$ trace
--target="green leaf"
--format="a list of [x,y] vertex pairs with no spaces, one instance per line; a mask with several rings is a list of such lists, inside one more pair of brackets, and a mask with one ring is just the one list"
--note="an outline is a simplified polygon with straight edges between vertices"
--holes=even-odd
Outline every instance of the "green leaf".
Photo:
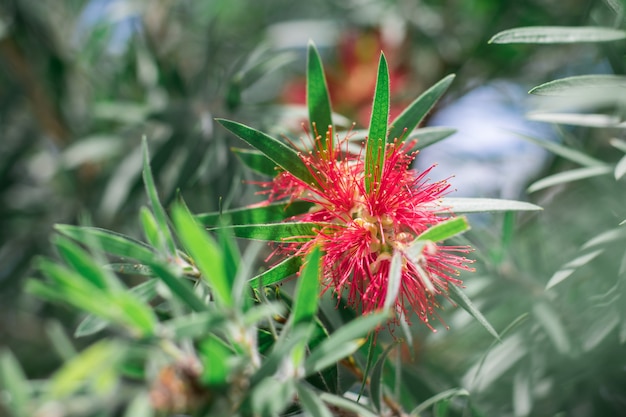
[[125,411],[124,417],[154,417],[154,411],[151,402],[150,397],[147,392],[140,392],[142,393],[132,395],[133,397]]
[[204,384],[211,386],[221,386],[226,384],[229,376],[229,365],[234,354],[228,346],[220,339],[213,335],[209,335],[206,339],[201,342],[198,349],[199,355],[204,366],[199,380]]
[[601,42],[614,41],[626,38],[626,32],[610,28],[587,26],[589,27],[571,26],[573,27],[561,26],[535,26],[531,27],[520,27],[507,30],[500,32],[492,37],[488,43],[525,43],[548,44],[573,43],[596,42]]
[[469,213],[515,211],[531,211],[544,210],[536,205],[526,202],[510,200],[483,198],[452,198],[444,197],[438,207],[446,209],[437,212],[444,214],[449,212],[448,210],[456,214]]
[[352,321],[341,327],[312,351],[310,356],[305,360],[305,372],[307,376],[319,371],[335,363],[354,352],[364,343],[363,337],[370,331],[389,319],[389,315],[387,311],[382,311],[359,317]]
[[259,240],[281,242],[285,243],[300,242],[305,242],[311,240],[319,230],[330,224],[328,223],[298,222],[285,222],[283,223],[257,224],[245,225],[224,226],[224,228],[233,232],[236,237]]
[[617,163],[614,169],[614,176],[616,180],[620,180],[625,174],[626,176],[626,155],[624,155]]
[[549,187],[579,180],[610,174],[613,172],[613,167],[609,166],[596,166],[592,167],[588,167],[571,170],[559,173],[545,177],[535,182],[528,187],[527,191],[530,193],[538,191]]
[[374,191],[378,188],[378,184],[381,178],[384,165],[385,155],[385,146],[387,135],[387,128],[389,113],[389,76],[387,63],[383,53],[381,53],[378,70],[378,74],[371,115],[368,135],[366,144],[365,171],[365,188],[367,193]]
[[[414,149],[421,150],[442,140],[456,133],[457,131],[456,129],[445,127],[426,127],[414,130],[413,133],[409,134],[407,139],[409,140],[415,138],[417,139],[417,143]],[[391,135],[388,137],[392,137]]]
[[379,413],[381,411],[383,396],[383,375],[384,365],[387,357],[393,348],[397,346],[397,343],[391,343],[378,358],[378,359],[372,371],[370,382],[370,398],[375,408]]
[[171,337],[176,340],[187,339],[196,339],[206,335],[215,331],[216,328],[225,322],[225,318],[220,311],[213,311],[196,312],[187,315],[176,317],[163,323],[164,334]]
[[448,239],[465,232],[470,229],[469,224],[464,216],[448,219],[431,227],[419,235],[415,240],[422,241],[426,241],[439,242]]
[[[333,149],[333,132],[332,113],[328,89],[320,56],[313,42],[309,40],[307,58],[307,85],[306,96],[311,132],[313,136],[321,135],[322,138],[320,142],[322,149]],[[330,135],[326,138],[327,131],[330,131]]]
[[526,140],[544,148],[549,151],[568,160],[587,167],[600,166],[605,166],[606,164],[601,160],[592,157],[582,152],[555,142],[541,140],[527,135],[515,133],[518,136]]
[[3,392],[7,394],[4,399],[3,403],[7,405],[13,416],[20,417],[31,414],[27,412],[30,399],[30,388],[29,383],[19,363],[13,354],[4,347],[0,353],[0,386]]
[[321,393],[319,396],[322,401],[329,404],[344,410],[354,413],[360,417],[378,417],[378,415],[361,405],[344,397],[328,393]]
[[239,148],[231,148],[231,151],[248,167],[259,174],[271,177],[276,176],[279,171],[275,162],[274,162],[262,153],[256,150]]
[[233,282],[228,279],[225,272],[220,249],[217,245],[214,240],[209,237],[195,221],[190,213],[183,206],[175,205],[172,212],[177,232],[183,244],[192,258],[208,284],[217,303],[222,306],[228,307],[232,307],[234,302],[234,296],[232,293],[232,286]]
[[142,138],[143,162],[143,170],[142,174],[146,191],[150,201],[155,218],[166,245],[165,249],[171,254],[176,254],[176,246],[170,231],[165,211],[162,206],[159,199],[154,180],[150,166],[150,159],[146,137]]
[[608,75],[600,74],[602,75],[585,75],[568,77],[550,81],[533,88],[528,92],[531,94],[547,96],[576,96],[585,95],[595,91],[609,92],[612,90],[621,94],[621,90],[626,86],[626,76]]
[[299,399],[305,415],[313,417],[333,417],[333,415],[328,408],[322,401],[317,393],[313,391],[305,385],[299,382],[296,386]]
[[262,206],[245,207],[221,212],[204,213],[195,215],[196,220],[205,226],[210,227],[219,226],[222,217],[228,223],[235,225],[245,225],[269,223],[279,222],[293,216],[306,213],[314,204],[303,201],[295,201],[284,203],[274,203]]
[[316,186],[317,182],[305,164],[300,158],[296,151],[270,136],[252,128],[239,123],[223,119],[215,119],[224,127],[263,153],[276,164],[296,177],[308,184]]
[[159,229],[159,226],[152,212],[145,206],[141,207],[140,214],[140,220],[144,231],[144,235],[151,246],[158,248],[165,249],[166,245],[162,234]]
[[[109,322],[98,316],[91,314],[85,317],[81,322],[74,333],[74,337],[82,337],[94,334],[102,330],[108,326]],[[155,279],[151,279],[134,287],[130,291],[137,299],[143,302],[147,302],[153,299],[157,294],[156,288],[157,280]]]
[[499,341],[501,341],[500,337],[494,328],[482,314],[473,304],[469,298],[465,294],[461,289],[454,285],[449,285],[449,294],[452,300],[458,304],[481,324],[493,337]]
[[[441,80],[423,93],[415,100],[398,116],[392,121],[387,141],[392,142],[396,139],[404,141],[420,123],[445,92],[455,78],[455,74],[450,74]],[[451,131],[448,128],[447,132]]]
[[411,411],[410,416],[418,416],[429,408],[439,402],[457,397],[464,396],[469,397],[470,393],[466,390],[461,388],[453,388],[439,393],[420,403],[420,405],[415,408]]
[[579,268],[589,263],[598,256],[605,250],[600,249],[592,252],[583,254],[577,257],[571,261],[562,266],[550,279],[547,284],[545,289],[548,290],[552,288],[566,279],[571,275]]
[[556,112],[534,112],[526,114],[527,119],[537,121],[568,125],[592,127],[618,127],[622,120],[620,117],[612,115],[602,114],[570,113]]
[[112,263],[104,266],[115,272],[122,274],[150,276],[154,275],[152,271],[147,265],[134,263]]
[[93,261],[93,255],[86,252],[66,238],[59,236],[54,236],[53,242],[63,259],[75,270],[95,286],[101,289],[113,288],[120,289],[122,288],[119,282],[113,277],[111,277],[109,272],[100,265]]
[[171,291],[174,296],[175,296],[191,309],[198,312],[206,311],[208,307],[206,303],[196,295],[189,281],[181,276],[174,273],[168,267],[155,262],[149,265],[155,274]]
[[395,307],[397,298],[402,282],[402,252],[395,250],[392,257],[388,279],[386,297],[385,296],[384,308],[389,309],[395,312],[394,305]]
[[99,228],[57,224],[54,228],[62,234],[78,241],[83,242],[88,244],[92,242],[100,247],[95,249],[101,249],[110,254],[130,259],[135,259],[143,263],[147,263],[153,261],[157,255],[155,251],[149,246],[144,243],[124,235],[114,232]]
[[544,302],[536,303],[533,307],[533,312],[539,323],[544,329],[549,338],[558,352],[564,355],[568,355],[571,350],[571,344],[565,328],[558,315],[551,306]]
[[294,296],[294,302],[291,316],[293,321],[293,325],[297,325],[301,323],[307,323],[313,321],[318,307],[318,302],[320,294],[321,254],[320,248],[317,245],[307,256],[302,272],[299,277]]
[[299,271],[300,267],[302,264],[302,258],[298,256],[291,256],[282,261],[278,264],[264,272],[254,277],[249,281],[249,285],[254,288],[258,288],[262,285],[263,287],[278,283]]

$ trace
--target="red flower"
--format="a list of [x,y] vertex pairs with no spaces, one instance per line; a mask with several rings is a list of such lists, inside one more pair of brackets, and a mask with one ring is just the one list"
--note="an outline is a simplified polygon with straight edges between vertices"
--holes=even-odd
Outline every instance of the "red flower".
[[[311,240],[304,243],[285,242],[280,248],[288,253],[304,256],[315,245],[320,245],[323,250],[323,262],[324,290],[332,289],[339,297],[346,296],[348,303],[366,313],[383,307],[386,297],[391,261],[394,252],[400,253],[402,261],[401,284],[396,303],[396,312],[409,319],[409,313],[414,310],[430,329],[429,319],[436,315],[437,295],[446,295],[449,285],[460,285],[459,270],[469,270],[471,261],[458,254],[469,253],[470,247],[443,246],[428,242],[417,256],[409,251],[417,236],[429,228],[449,218],[436,214],[433,208],[450,187],[446,181],[429,183],[427,177],[430,169],[420,173],[409,169],[416,153],[407,153],[412,145],[399,142],[388,144],[380,182],[367,191],[364,182],[364,163],[361,156],[347,152],[347,139],[338,143],[334,148],[324,150],[319,136],[313,150],[299,155],[317,181],[317,186],[308,184],[287,172],[281,172],[272,182],[265,184],[269,202],[287,199],[308,201],[315,204],[309,212],[291,219],[306,222],[322,222],[326,224]],[[326,144],[330,143],[329,138],[332,132],[326,132]]]

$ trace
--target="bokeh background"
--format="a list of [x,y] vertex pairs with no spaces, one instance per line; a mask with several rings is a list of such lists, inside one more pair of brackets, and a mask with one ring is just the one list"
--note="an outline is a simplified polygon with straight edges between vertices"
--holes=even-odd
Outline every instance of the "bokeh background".
[[[54,223],[90,224],[138,236],[138,209],[146,200],[141,181],[141,137],[149,139],[153,171],[166,207],[180,191],[193,211],[203,212],[255,202],[252,174],[244,170],[228,148],[242,144],[214,123],[215,116],[235,119],[270,133],[298,136],[303,115],[305,54],[308,39],[315,40],[325,63],[334,110],[361,128],[368,120],[379,52],[383,49],[390,63],[393,114],[447,74],[456,73],[456,80],[426,124],[456,128],[457,134],[421,152],[416,162],[418,169],[437,163],[433,178],[450,178],[459,196],[526,199],[544,207],[543,213],[475,217],[468,239],[476,248],[477,273],[465,276],[468,294],[499,332],[506,330],[504,343],[494,345],[491,336],[465,313],[448,305],[443,317],[451,328],[434,334],[416,325],[416,354],[405,381],[422,400],[449,387],[469,388],[475,409],[483,415],[592,416],[626,416],[626,320],[624,234],[617,226],[626,216],[625,182],[608,174],[528,193],[527,188],[533,181],[577,166],[524,139],[524,135],[562,145],[610,164],[623,156],[610,142],[624,136],[623,127],[598,128],[530,122],[525,115],[543,104],[526,93],[532,87],[559,77],[586,74],[625,74],[624,43],[558,45],[497,45],[487,43],[496,32],[520,26],[556,25],[563,26],[599,25],[623,28],[623,4],[616,0],[523,0],[511,2],[496,0],[306,0],[150,0],[5,0],[0,3],[0,345],[11,348],[31,378],[47,377],[62,361],[54,348],[73,330],[79,318],[69,309],[45,303],[21,291],[26,279],[37,274],[31,265],[37,256],[50,254],[49,238]],[[557,273],[570,271],[571,278],[548,292],[545,284]],[[599,110],[622,117],[623,104]],[[78,348],[89,343],[89,338],[72,341]]]

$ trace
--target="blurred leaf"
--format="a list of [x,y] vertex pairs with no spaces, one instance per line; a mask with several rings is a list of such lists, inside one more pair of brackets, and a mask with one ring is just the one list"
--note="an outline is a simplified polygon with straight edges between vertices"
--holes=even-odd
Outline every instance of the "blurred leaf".
[[319,247],[315,246],[311,252],[307,255],[304,266],[300,275],[298,281],[294,295],[294,302],[291,314],[292,320],[292,325],[311,322],[315,316],[318,306],[320,287],[321,261],[321,252]]
[[618,162],[615,167],[614,172],[614,176],[616,180],[620,180],[626,173],[626,155],[624,155]]
[[0,353],[0,387],[2,387],[3,394],[5,394],[2,402],[7,405],[9,409],[15,417],[27,416],[27,411],[30,400],[30,388],[29,383],[19,363],[13,354],[4,347]]
[[45,329],[47,335],[53,347],[56,354],[61,358],[66,361],[76,356],[77,352],[72,342],[66,332],[62,324],[57,320],[53,319],[46,322]]
[[150,396],[145,392],[141,392],[143,393],[135,394],[133,397],[125,411],[124,417],[154,417],[154,412],[153,408],[151,404]]
[[378,417],[378,415],[366,408],[362,405],[348,399],[344,397],[328,393],[321,393],[319,396],[322,401],[329,404],[352,413],[354,413],[360,417]]
[[373,330],[389,318],[388,312],[382,311],[359,317],[336,330],[333,334],[312,351],[310,356],[305,360],[305,371],[306,375],[310,375],[323,369],[333,364],[356,351],[364,342],[363,337],[369,332]]
[[544,148],[549,151],[568,160],[587,167],[606,166],[606,163],[601,160],[594,158],[582,152],[558,143],[538,139],[527,135],[515,133],[518,136],[526,140]]
[[499,341],[501,341],[500,337],[493,327],[477,308],[473,304],[463,291],[455,285],[449,285],[449,292],[450,298],[458,304],[481,324],[493,337]]
[[515,417],[525,417],[529,415],[532,409],[533,403],[532,389],[530,385],[530,376],[527,368],[522,368],[516,372],[513,381],[513,408]]
[[581,250],[585,250],[596,246],[605,245],[619,240],[626,239],[626,230],[619,228],[615,228],[604,232],[598,235],[586,242],[581,246]]
[[176,253],[176,246],[169,228],[166,212],[160,202],[150,166],[150,157],[149,157],[147,141],[144,136],[142,140],[143,158],[143,177],[145,188],[151,204],[158,227],[160,233],[163,237],[165,247],[171,255]]
[[533,307],[533,313],[558,352],[564,355],[568,355],[571,350],[571,344],[568,336],[558,314],[554,310],[551,306],[544,302],[538,302]]
[[382,409],[382,404],[384,392],[383,381],[383,372],[386,359],[389,354],[394,347],[398,346],[398,342],[389,345],[378,358],[376,363],[373,368],[370,379],[370,399],[376,411],[380,413]]
[[424,149],[456,133],[457,131],[456,129],[445,127],[425,127],[414,130],[413,133],[409,134],[407,139],[411,139],[416,138],[418,142],[415,147],[415,149],[420,150]]
[[262,152],[279,166],[293,175],[306,183],[314,186],[317,184],[315,179],[308,168],[300,158],[295,150],[285,145],[279,141],[259,131],[239,123],[223,119],[215,119],[228,130]]
[[584,95],[594,91],[608,92],[612,91],[621,95],[621,91],[626,85],[626,76],[599,74],[601,75],[584,75],[568,77],[547,82],[531,89],[528,93],[532,94],[550,96],[561,96]]
[[99,245],[101,249],[108,253],[130,259],[135,259],[143,263],[147,263],[155,260],[156,254],[152,248],[144,243],[124,235],[103,229],[93,227],[89,227],[57,224],[54,228],[59,232],[80,242],[87,243],[93,242]]
[[402,263],[403,259],[402,253],[398,250],[394,250],[394,252],[391,261],[387,285],[387,288],[385,300],[383,308],[395,311],[396,300],[402,284]]
[[122,274],[139,275],[148,276],[152,276],[153,274],[152,270],[147,266],[142,264],[130,263],[111,263],[104,266],[115,272]]
[[[74,333],[74,337],[82,337],[94,334],[102,330],[108,326],[109,322],[98,316],[90,314],[85,317],[78,326]],[[156,285],[158,281],[155,279],[151,279],[130,289],[130,292],[139,300],[143,302],[148,302],[157,296]]]
[[535,182],[528,187],[527,192],[532,193],[549,187],[579,180],[586,179],[609,174],[613,172],[613,168],[609,166],[596,166],[592,167],[588,167],[570,170],[551,175],[543,178]]
[[425,241],[440,242],[449,239],[470,229],[469,223],[467,221],[466,217],[462,216],[448,219],[437,224],[429,228],[418,236],[417,236],[416,240],[421,241]]
[[71,169],[78,167],[83,164],[88,163],[94,163],[103,162],[118,155],[122,148],[123,142],[120,137],[112,135],[96,135],[81,139],[72,143],[71,145],[64,149],[61,158],[63,164],[66,168]]
[[233,232],[236,237],[250,239],[272,241],[284,243],[301,242],[305,242],[311,240],[317,232],[327,225],[327,223],[297,222],[284,222],[282,223],[258,224],[244,225],[224,226],[225,229]]
[[613,41],[626,38],[626,32],[610,28],[596,27],[580,27],[576,26],[572,27],[560,26],[535,26],[531,27],[521,27],[507,30],[500,32],[492,37],[488,43],[537,43],[541,44],[552,43],[566,43],[599,42]]
[[198,352],[203,365],[202,372],[200,376],[200,381],[204,384],[211,386],[221,386],[226,384],[229,376],[229,371],[231,360],[235,353],[220,339],[216,336],[211,334],[201,342],[198,348]]
[[626,141],[621,140],[616,138],[614,138],[609,141],[609,142],[611,145],[617,149],[618,149],[623,152],[626,153]]
[[[415,100],[398,116],[390,123],[390,130],[386,141],[391,142],[397,138],[399,140],[404,140],[412,135],[413,131],[442,96],[455,78],[455,74],[450,74],[431,87],[423,93]],[[430,130],[435,138],[434,132],[446,135],[442,137],[446,137],[455,130],[445,128],[425,128],[419,130],[428,131],[425,129],[432,129]],[[421,143],[420,149],[428,145],[423,143],[429,141],[424,137],[420,137]],[[437,141],[430,137],[431,144]]]
[[248,167],[259,174],[274,177],[280,172],[277,168],[277,164],[270,159],[261,152],[251,149],[235,148],[231,148],[231,151]]
[[262,206],[247,207],[230,210],[226,210],[222,212],[216,212],[199,214],[195,215],[196,220],[207,227],[219,226],[221,217],[234,225],[249,225],[267,223],[279,222],[293,216],[307,212],[314,204],[303,201],[296,201],[284,203],[274,203]]
[[410,416],[418,416],[425,411],[430,407],[442,401],[452,399],[456,397],[469,397],[470,393],[466,390],[461,388],[455,388],[446,390],[439,393],[420,403],[420,405],[415,408],[411,411]]
[[225,322],[225,316],[219,311],[212,310],[210,311],[196,312],[186,315],[177,317],[169,320],[163,323],[164,334],[177,340],[186,339],[196,339],[216,331],[216,328]]
[[605,250],[601,249],[589,253],[583,254],[577,257],[571,261],[562,266],[550,279],[547,284],[545,289],[548,290],[552,288],[566,279],[572,274],[579,268],[585,265],[590,262],[602,253]]
[[315,417],[333,417],[333,415],[322,401],[317,393],[313,391],[303,384],[299,383],[296,387],[298,393],[298,397],[304,413],[308,416]]
[[151,269],[152,269],[157,277],[170,289],[172,293],[176,297],[192,310],[198,312],[206,311],[208,307],[206,303],[196,295],[189,280],[173,273],[168,267],[155,262],[150,264]]
[[140,211],[140,218],[146,240],[154,247],[159,248],[164,250],[166,247],[164,240],[164,238],[159,230],[159,226],[154,216],[150,210],[146,207],[142,207]]
[[232,290],[233,282],[228,279],[225,272],[222,257],[222,252],[213,239],[210,238],[195,221],[190,213],[183,206],[175,205],[172,211],[174,222],[176,226],[176,230],[184,246],[190,254],[212,291],[212,294],[218,304],[224,307],[233,307],[234,297]]
[[532,211],[543,210],[541,207],[527,202],[500,199],[480,198],[455,198],[443,197],[439,206],[445,210],[438,211],[444,214],[451,210],[454,214],[469,213],[492,212],[513,211]]
[[302,258],[298,256],[291,256],[264,272],[254,277],[249,281],[249,285],[254,288],[263,287],[278,283],[284,279],[298,272],[302,263]]
[[282,411],[290,404],[295,395],[296,385],[290,380],[268,378],[257,384],[252,392],[251,399],[253,413],[248,415],[267,417],[282,416]]
[[619,315],[614,310],[610,310],[610,314],[604,315],[601,323],[592,325],[588,330],[583,337],[582,349],[586,352],[591,351],[600,345],[612,331],[616,329],[620,323]]
[[[123,357],[126,351],[126,347],[119,343],[111,340],[102,340],[88,347],[72,360],[68,362],[51,377],[50,384],[50,389],[48,395],[53,399],[62,399],[80,390],[84,390],[90,383],[102,378],[107,379],[111,376],[117,375],[116,366]],[[106,392],[114,386],[107,387],[98,387]]]
[[377,190],[382,174],[385,157],[385,143],[386,143],[390,101],[389,96],[389,75],[387,63],[384,54],[381,53],[380,58],[376,86],[372,108],[369,128],[365,151],[365,189],[367,193]]
[[560,124],[564,124],[577,126],[598,127],[617,127],[623,121],[620,117],[604,114],[565,113],[532,112],[525,116],[530,120]]
[[[327,83],[325,78],[324,71],[320,56],[313,42],[309,40],[307,55],[307,73],[306,77],[307,81],[306,98],[308,109],[311,135],[314,136],[322,135],[320,142],[322,149],[333,149],[333,136],[334,132],[332,118],[332,113]],[[326,136],[328,130],[330,134]]]

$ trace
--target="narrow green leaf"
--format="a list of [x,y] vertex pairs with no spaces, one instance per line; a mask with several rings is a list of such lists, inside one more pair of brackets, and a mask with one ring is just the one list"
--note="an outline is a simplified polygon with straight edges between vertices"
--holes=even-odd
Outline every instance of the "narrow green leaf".
[[469,397],[470,393],[466,390],[461,388],[453,388],[439,393],[420,403],[420,405],[415,408],[411,411],[410,416],[418,416],[429,408],[439,402],[457,397],[464,396]]
[[[83,319],[77,328],[74,334],[75,337],[82,337],[94,334],[102,330],[108,326],[109,322],[98,316],[90,314]],[[157,296],[156,285],[158,281],[155,279],[151,279],[130,289],[130,293],[134,295],[139,300],[143,302],[148,302]]]
[[30,414],[27,410],[30,399],[30,388],[29,383],[19,363],[10,350],[3,348],[0,354],[0,386],[3,392],[7,394],[3,402],[8,408],[14,416],[19,417],[26,416]]
[[617,163],[614,169],[614,176],[616,180],[620,180],[625,174],[626,176],[626,155],[624,155]]
[[187,339],[196,339],[211,333],[225,322],[225,318],[220,311],[215,311],[211,311],[197,312],[187,315],[176,317],[163,323],[163,334],[172,337],[176,340]]
[[318,231],[328,225],[327,223],[297,222],[286,222],[282,223],[258,224],[243,225],[224,226],[224,228],[233,232],[235,236],[243,238],[268,241],[285,242],[305,242],[312,239]]
[[159,199],[150,164],[150,159],[146,137],[142,139],[143,165],[143,170],[142,174],[147,195],[148,195],[160,232],[165,240],[166,248],[170,254],[176,254],[176,246],[168,225],[167,216]]
[[395,250],[392,257],[387,286],[387,290],[384,305],[384,309],[389,309],[395,312],[395,308],[397,298],[402,282],[402,252]]
[[532,211],[543,210],[542,207],[526,202],[510,200],[481,198],[450,198],[446,197],[441,200],[439,207],[447,209],[439,211],[445,214],[449,210],[457,214],[468,213],[515,211]]
[[[444,127],[427,127],[414,130],[413,133],[408,136],[407,141],[415,138],[417,139],[417,143],[414,149],[421,150],[426,148],[444,139],[449,137],[457,132],[457,130],[452,128]],[[391,135],[388,137],[392,137]]]
[[526,114],[527,119],[531,120],[558,124],[562,124],[578,126],[595,127],[617,127],[623,121],[620,117],[612,115],[602,114],[570,113],[540,112],[535,112]]
[[614,138],[609,141],[609,142],[612,146],[621,151],[625,153],[626,153],[626,141],[621,140],[616,138]]
[[389,76],[387,63],[383,53],[381,53],[378,70],[377,80],[372,108],[370,123],[366,145],[365,168],[365,188],[367,193],[377,189],[382,173],[385,157],[385,143],[386,143],[389,112]]
[[[320,142],[322,149],[333,148],[333,132],[332,113],[328,89],[320,56],[313,42],[309,40],[307,56],[307,87],[306,96],[311,132],[313,136],[321,135],[322,139]],[[331,132],[330,136],[324,137],[327,131]]]
[[531,27],[521,27],[510,29],[500,32],[492,37],[488,43],[524,43],[547,44],[603,42],[620,40],[626,38],[626,32],[616,29],[601,27],[594,27],[590,26],[586,27],[574,26],[570,27],[564,26],[535,26]]
[[568,355],[571,350],[571,344],[568,336],[558,314],[546,303],[536,303],[533,308],[533,313],[542,327],[558,352],[564,355]]
[[147,265],[134,263],[112,263],[104,266],[115,272],[122,274],[136,275],[149,276],[153,276],[153,272]]
[[571,275],[579,268],[589,263],[598,256],[605,250],[600,249],[592,252],[583,254],[577,257],[571,261],[562,266],[550,279],[547,284],[545,289],[548,290],[552,288],[566,279]]
[[235,355],[225,343],[214,335],[209,335],[205,340],[201,342],[198,350],[201,360],[204,365],[200,379],[202,383],[211,386],[221,386],[226,384],[229,374],[229,365],[232,361],[231,358]]
[[215,119],[224,127],[263,153],[276,164],[296,177],[308,184],[313,185],[317,184],[315,179],[296,151],[276,139],[257,130],[239,123],[223,119]]
[[205,302],[200,299],[195,293],[191,285],[188,280],[173,273],[168,267],[155,262],[149,265],[155,274],[172,292],[174,296],[175,296],[191,309],[198,312],[206,311],[208,307]]
[[154,417],[154,411],[151,402],[150,397],[147,392],[142,392],[138,394],[135,394],[129,404],[124,413],[124,417]]
[[532,88],[529,92],[531,94],[549,96],[576,96],[585,95],[595,91],[608,91],[612,90],[621,93],[621,91],[626,85],[626,76],[598,74],[600,75],[585,75],[566,77],[561,79],[553,80]]
[[378,417],[378,414],[375,413],[366,408],[362,405],[348,399],[344,397],[328,393],[321,393],[319,396],[322,401],[329,404],[352,413],[354,413],[360,417]]
[[221,217],[228,223],[235,225],[247,225],[269,223],[279,222],[296,215],[302,214],[308,211],[314,204],[302,201],[295,201],[284,203],[274,203],[262,206],[245,207],[221,212],[204,213],[195,215],[196,220],[207,227],[219,226]]
[[379,357],[372,371],[370,382],[370,399],[376,410],[380,413],[382,408],[382,402],[384,390],[383,387],[383,372],[386,359],[393,348],[397,346],[397,343],[391,343],[383,352]]
[[317,393],[313,391],[305,385],[299,382],[296,387],[301,405],[306,415],[313,417],[333,417],[333,415],[328,408],[322,401]]
[[320,290],[321,256],[320,248],[317,245],[307,256],[302,272],[299,277],[294,296],[294,302],[292,310],[292,315],[293,325],[297,325],[303,323],[311,322],[315,316],[317,310]]
[[449,294],[452,300],[458,304],[481,324],[493,337],[499,341],[501,341],[500,337],[494,328],[482,314],[473,304],[469,298],[465,294],[461,289],[454,285],[449,285]]
[[231,151],[248,167],[257,173],[265,176],[274,177],[280,172],[277,168],[277,164],[262,153],[256,150],[239,148],[231,148]]
[[601,160],[592,157],[582,152],[558,143],[539,139],[526,135],[513,132],[518,136],[523,139],[542,147],[551,152],[566,159],[587,167],[600,166],[605,166],[606,164]]
[[538,191],[549,187],[579,180],[610,174],[613,172],[613,167],[609,166],[595,166],[593,167],[588,167],[570,170],[545,177],[535,182],[528,187],[527,191],[530,193]]
[[[398,116],[392,121],[387,141],[392,142],[396,139],[404,141],[420,123],[437,102],[442,96],[455,78],[455,74],[450,74],[438,82],[423,93],[415,100]],[[445,128],[448,134],[450,129]],[[440,130],[441,135],[444,131]],[[425,137],[422,141],[426,142]]]
[[153,261],[156,256],[156,252],[149,246],[144,243],[124,235],[114,232],[99,228],[57,224],[54,228],[64,235],[81,242],[88,243],[93,242],[99,246],[99,248],[110,254],[130,259],[135,259],[143,263],[147,263]]
[[370,331],[389,319],[388,312],[384,311],[362,316],[352,321],[340,328],[311,352],[311,355],[305,360],[305,371],[306,375],[310,375],[327,367],[348,356],[360,347],[364,341],[363,337]]
[[214,240],[209,237],[195,221],[190,213],[185,210],[182,206],[176,205],[173,209],[172,213],[177,232],[183,244],[199,269],[212,290],[212,293],[217,303],[227,307],[232,307],[234,301],[232,291],[232,281],[229,281],[224,269],[221,252]]
[[301,257],[297,256],[293,256],[287,258],[278,264],[264,272],[254,277],[249,281],[249,285],[254,288],[258,288],[261,286],[269,286],[278,283],[299,271],[302,261]]
[[166,249],[164,238],[159,229],[159,226],[152,212],[145,206],[140,209],[140,219],[143,229],[144,235],[151,246],[162,249]]
[[155,333],[155,329],[157,322],[157,318],[153,309],[146,303],[139,301],[132,293],[126,292],[119,292],[111,294],[111,299],[114,300],[111,304],[115,304],[119,306],[122,314],[123,320],[134,328],[137,337],[147,337],[151,336]]
[[448,219],[436,225],[431,227],[419,235],[415,240],[438,242],[448,239],[465,232],[470,229],[469,223],[467,221],[466,217],[462,216]]
[[115,288],[120,289],[121,285],[107,270],[93,261],[93,256],[84,251],[80,247],[64,237],[60,236],[53,236],[53,242],[63,259],[75,270],[94,285],[100,289]]

